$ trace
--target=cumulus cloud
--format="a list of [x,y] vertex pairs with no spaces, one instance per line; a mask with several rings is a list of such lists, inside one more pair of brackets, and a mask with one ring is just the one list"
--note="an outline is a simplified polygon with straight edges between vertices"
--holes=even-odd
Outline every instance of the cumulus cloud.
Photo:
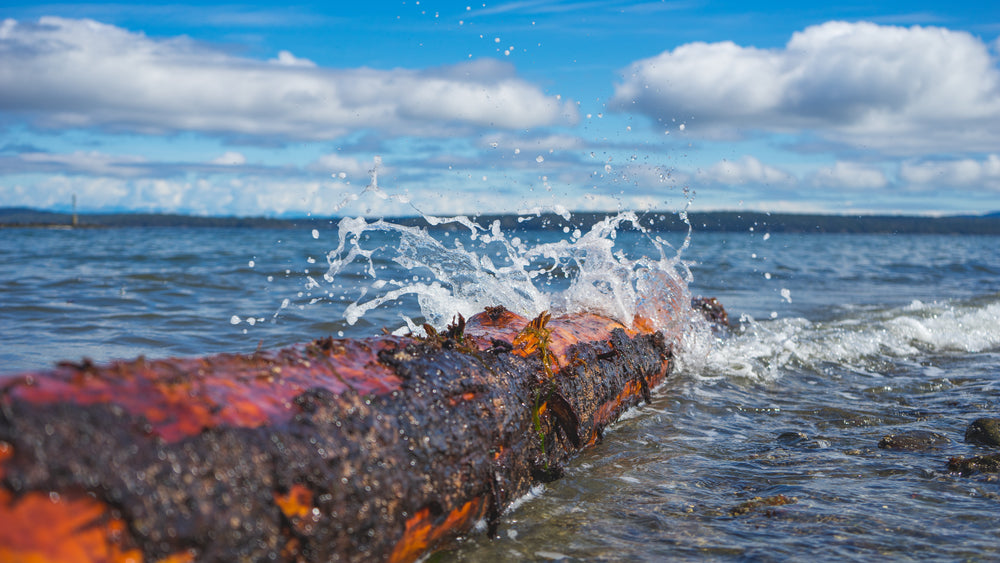
[[724,136],[748,129],[781,132],[810,129],[839,142],[908,154],[939,150],[988,150],[1000,144],[1000,71],[988,45],[969,33],[933,27],[897,27],[835,21],[813,26],[795,34],[782,49],[762,49],[740,46],[731,42],[686,44],[648,59],[639,60],[627,68],[611,102],[615,109],[638,112],[664,122],[674,118],[689,120],[688,133]]
[[0,183],[0,199],[5,205],[44,208],[67,208],[75,194],[82,210],[95,211],[126,209],[137,211],[173,212],[198,215],[268,216],[335,216],[390,216],[413,215],[417,210],[407,202],[416,201],[423,212],[447,214],[470,214],[486,209],[512,213],[521,202],[493,184],[483,181],[481,190],[470,190],[467,185],[456,186],[446,178],[404,191],[391,188],[377,192],[365,189],[361,183],[352,184],[327,178],[323,180],[251,176],[224,179],[219,177],[171,178],[123,178],[75,176],[49,174],[28,185],[15,182]]
[[881,169],[852,162],[837,161],[833,166],[822,167],[813,175],[812,180],[814,186],[826,188],[843,188],[855,190],[878,189],[886,187],[889,182],[887,176]]
[[229,166],[236,166],[246,164],[246,158],[242,153],[234,151],[228,151],[211,161],[211,164]]
[[991,154],[982,160],[970,159],[907,161],[902,163],[900,167],[900,178],[916,187],[954,187],[986,189],[1000,191],[1000,157],[996,154]]
[[46,17],[34,22],[3,21],[0,25],[0,110],[29,116],[36,125],[55,128],[91,127],[154,134],[184,130],[215,134],[276,136],[287,139],[314,140],[334,138],[354,130],[375,128],[395,134],[447,135],[462,127],[523,129],[575,121],[576,107],[515,76],[512,65],[492,60],[478,60],[447,67],[422,70],[331,69],[319,67],[284,50],[274,60],[262,61],[240,58],[207,47],[184,37],[156,39],[97,21]]
[[736,161],[726,160],[717,162],[708,168],[699,172],[697,176],[699,180],[715,184],[728,185],[750,184],[771,185],[791,185],[795,180],[794,176],[775,167],[763,163],[755,157],[745,156]]
[[[308,166],[310,170],[335,176],[341,178],[367,178],[374,165],[374,161],[362,161],[356,158],[334,153],[320,156],[314,163]],[[379,173],[384,175],[388,170],[383,167],[379,167]]]
[[310,68],[318,66],[315,63],[307,59],[295,57],[292,53],[286,50],[282,50],[276,59],[272,59],[268,62],[276,63],[280,65],[289,66],[308,67]]

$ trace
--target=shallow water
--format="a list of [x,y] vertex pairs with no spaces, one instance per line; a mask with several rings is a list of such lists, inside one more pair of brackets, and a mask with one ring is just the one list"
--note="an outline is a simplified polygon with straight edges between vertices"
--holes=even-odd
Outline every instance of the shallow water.
[[[435,561],[530,560],[775,560],[815,558],[848,560],[994,560],[1000,557],[1000,482],[988,475],[962,476],[947,472],[948,457],[986,452],[962,441],[966,425],[979,416],[1000,416],[1000,246],[994,237],[694,233],[683,257],[692,270],[691,293],[719,297],[738,326],[729,338],[690,337],[673,377],[656,391],[653,403],[635,409],[607,432],[605,441],[574,460],[565,475],[504,516],[496,538],[474,533]],[[328,283],[327,253],[338,245],[335,224],[313,233],[309,230],[127,229],[65,231],[22,229],[0,232],[0,373],[42,369],[61,359],[186,356],[277,347],[325,335],[365,336],[425,320],[415,293],[366,313],[352,326],[343,316],[345,306],[359,298],[361,287],[374,286],[364,264],[350,264]],[[879,449],[882,436],[920,430],[941,434],[939,444],[920,452]],[[379,278],[431,284],[430,273],[377,254],[372,263]],[[566,262],[540,283],[550,291],[564,290],[579,268]],[[630,251],[649,242],[636,233],[621,233],[615,244]],[[560,229],[518,236],[552,242],[567,236]],[[375,232],[364,234],[375,249],[392,246]],[[678,248],[684,233],[664,234]]]

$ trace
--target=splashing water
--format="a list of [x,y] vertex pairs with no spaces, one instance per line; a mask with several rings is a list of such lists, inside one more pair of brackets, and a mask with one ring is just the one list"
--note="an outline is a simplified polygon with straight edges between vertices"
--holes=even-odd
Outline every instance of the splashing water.
[[695,352],[691,349],[679,357],[678,369],[701,378],[745,378],[758,381],[773,381],[788,373],[823,373],[829,365],[863,374],[878,374],[885,366],[913,357],[938,353],[976,353],[996,349],[1000,344],[1000,303],[962,302],[942,302],[926,303],[915,300],[908,305],[894,308],[850,307],[845,316],[820,323],[799,317],[760,321],[744,315],[739,333],[729,339],[715,342]]
[[[390,305],[408,296],[416,296],[422,316],[433,326],[440,329],[458,314],[468,317],[490,306],[502,306],[529,319],[546,310],[558,315],[586,312],[607,316],[630,326],[643,321],[677,339],[691,328],[692,318],[688,285],[692,276],[680,255],[689,243],[690,231],[678,250],[640,225],[640,219],[634,212],[623,212],[596,222],[586,231],[564,227],[561,233],[535,209],[533,215],[517,217],[517,227],[504,229],[499,218],[485,227],[465,216],[443,218],[423,215],[425,227],[359,218],[344,218],[338,225],[338,246],[327,254],[329,268],[323,278],[335,292],[360,292],[343,314],[351,325],[374,309]],[[380,259],[393,261],[408,273],[406,279],[382,278],[376,265]],[[412,319],[400,314],[406,325],[396,332],[419,331]],[[557,215],[569,221],[570,213],[556,209]],[[361,275],[349,275],[360,269]]]

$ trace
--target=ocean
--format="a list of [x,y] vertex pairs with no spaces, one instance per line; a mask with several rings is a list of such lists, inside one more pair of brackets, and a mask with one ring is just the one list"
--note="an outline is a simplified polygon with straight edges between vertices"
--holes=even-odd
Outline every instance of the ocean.
[[[510,308],[597,311],[626,318],[652,296],[636,289],[638,271],[667,270],[693,295],[716,297],[726,307],[733,325],[727,336],[682,324],[675,372],[653,397],[610,428],[603,441],[574,459],[563,478],[539,488],[503,516],[495,538],[478,531],[432,557],[433,561],[864,560],[1000,560],[1000,480],[995,473],[959,474],[948,469],[949,458],[996,452],[964,441],[966,426],[979,417],[1000,417],[1000,243],[992,236],[824,234],[771,233],[765,224],[744,232],[657,232],[656,217],[641,216],[639,230],[623,218],[597,226],[578,224],[568,214],[555,220],[526,220],[512,231],[462,218],[423,231],[392,224],[355,221],[296,229],[205,228],[5,229],[0,234],[0,375],[46,368],[61,360],[188,356],[275,348],[324,336],[362,337],[449,322],[455,313],[469,314],[495,298]],[[918,448],[879,447],[890,435],[916,438]]]

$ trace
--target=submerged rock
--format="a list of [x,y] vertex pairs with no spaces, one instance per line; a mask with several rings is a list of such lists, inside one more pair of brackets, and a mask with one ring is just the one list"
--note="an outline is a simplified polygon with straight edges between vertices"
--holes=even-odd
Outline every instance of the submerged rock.
[[729,515],[733,517],[738,517],[764,508],[764,514],[769,517],[775,515],[774,507],[797,503],[797,497],[788,497],[782,494],[770,497],[755,497],[736,506],[729,511]]
[[965,433],[965,442],[976,444],[987,446],[1000,447],[1000,418],[992,418],[985,417],[974,420],[968,427]]
[[884,437],[878,442],[878,447],[882,449],[910,451],[923,451],[938,448],[948,444],[949,440],[946,436],[934,432],[917,430],[898,434],[891,434]]
[[776,440],[780,444],[786,446],[799,446],[808,441],[808,437],[805,433],[797,431],[788,431],[779,435]]
[[974,473],[1000,473],[1000,454],[989,454],[991,455],[974,456],[969,458],[965,458],[960,456],[949,459],[948,466],[948,470],[959,472],[964,475],[968,475]]

